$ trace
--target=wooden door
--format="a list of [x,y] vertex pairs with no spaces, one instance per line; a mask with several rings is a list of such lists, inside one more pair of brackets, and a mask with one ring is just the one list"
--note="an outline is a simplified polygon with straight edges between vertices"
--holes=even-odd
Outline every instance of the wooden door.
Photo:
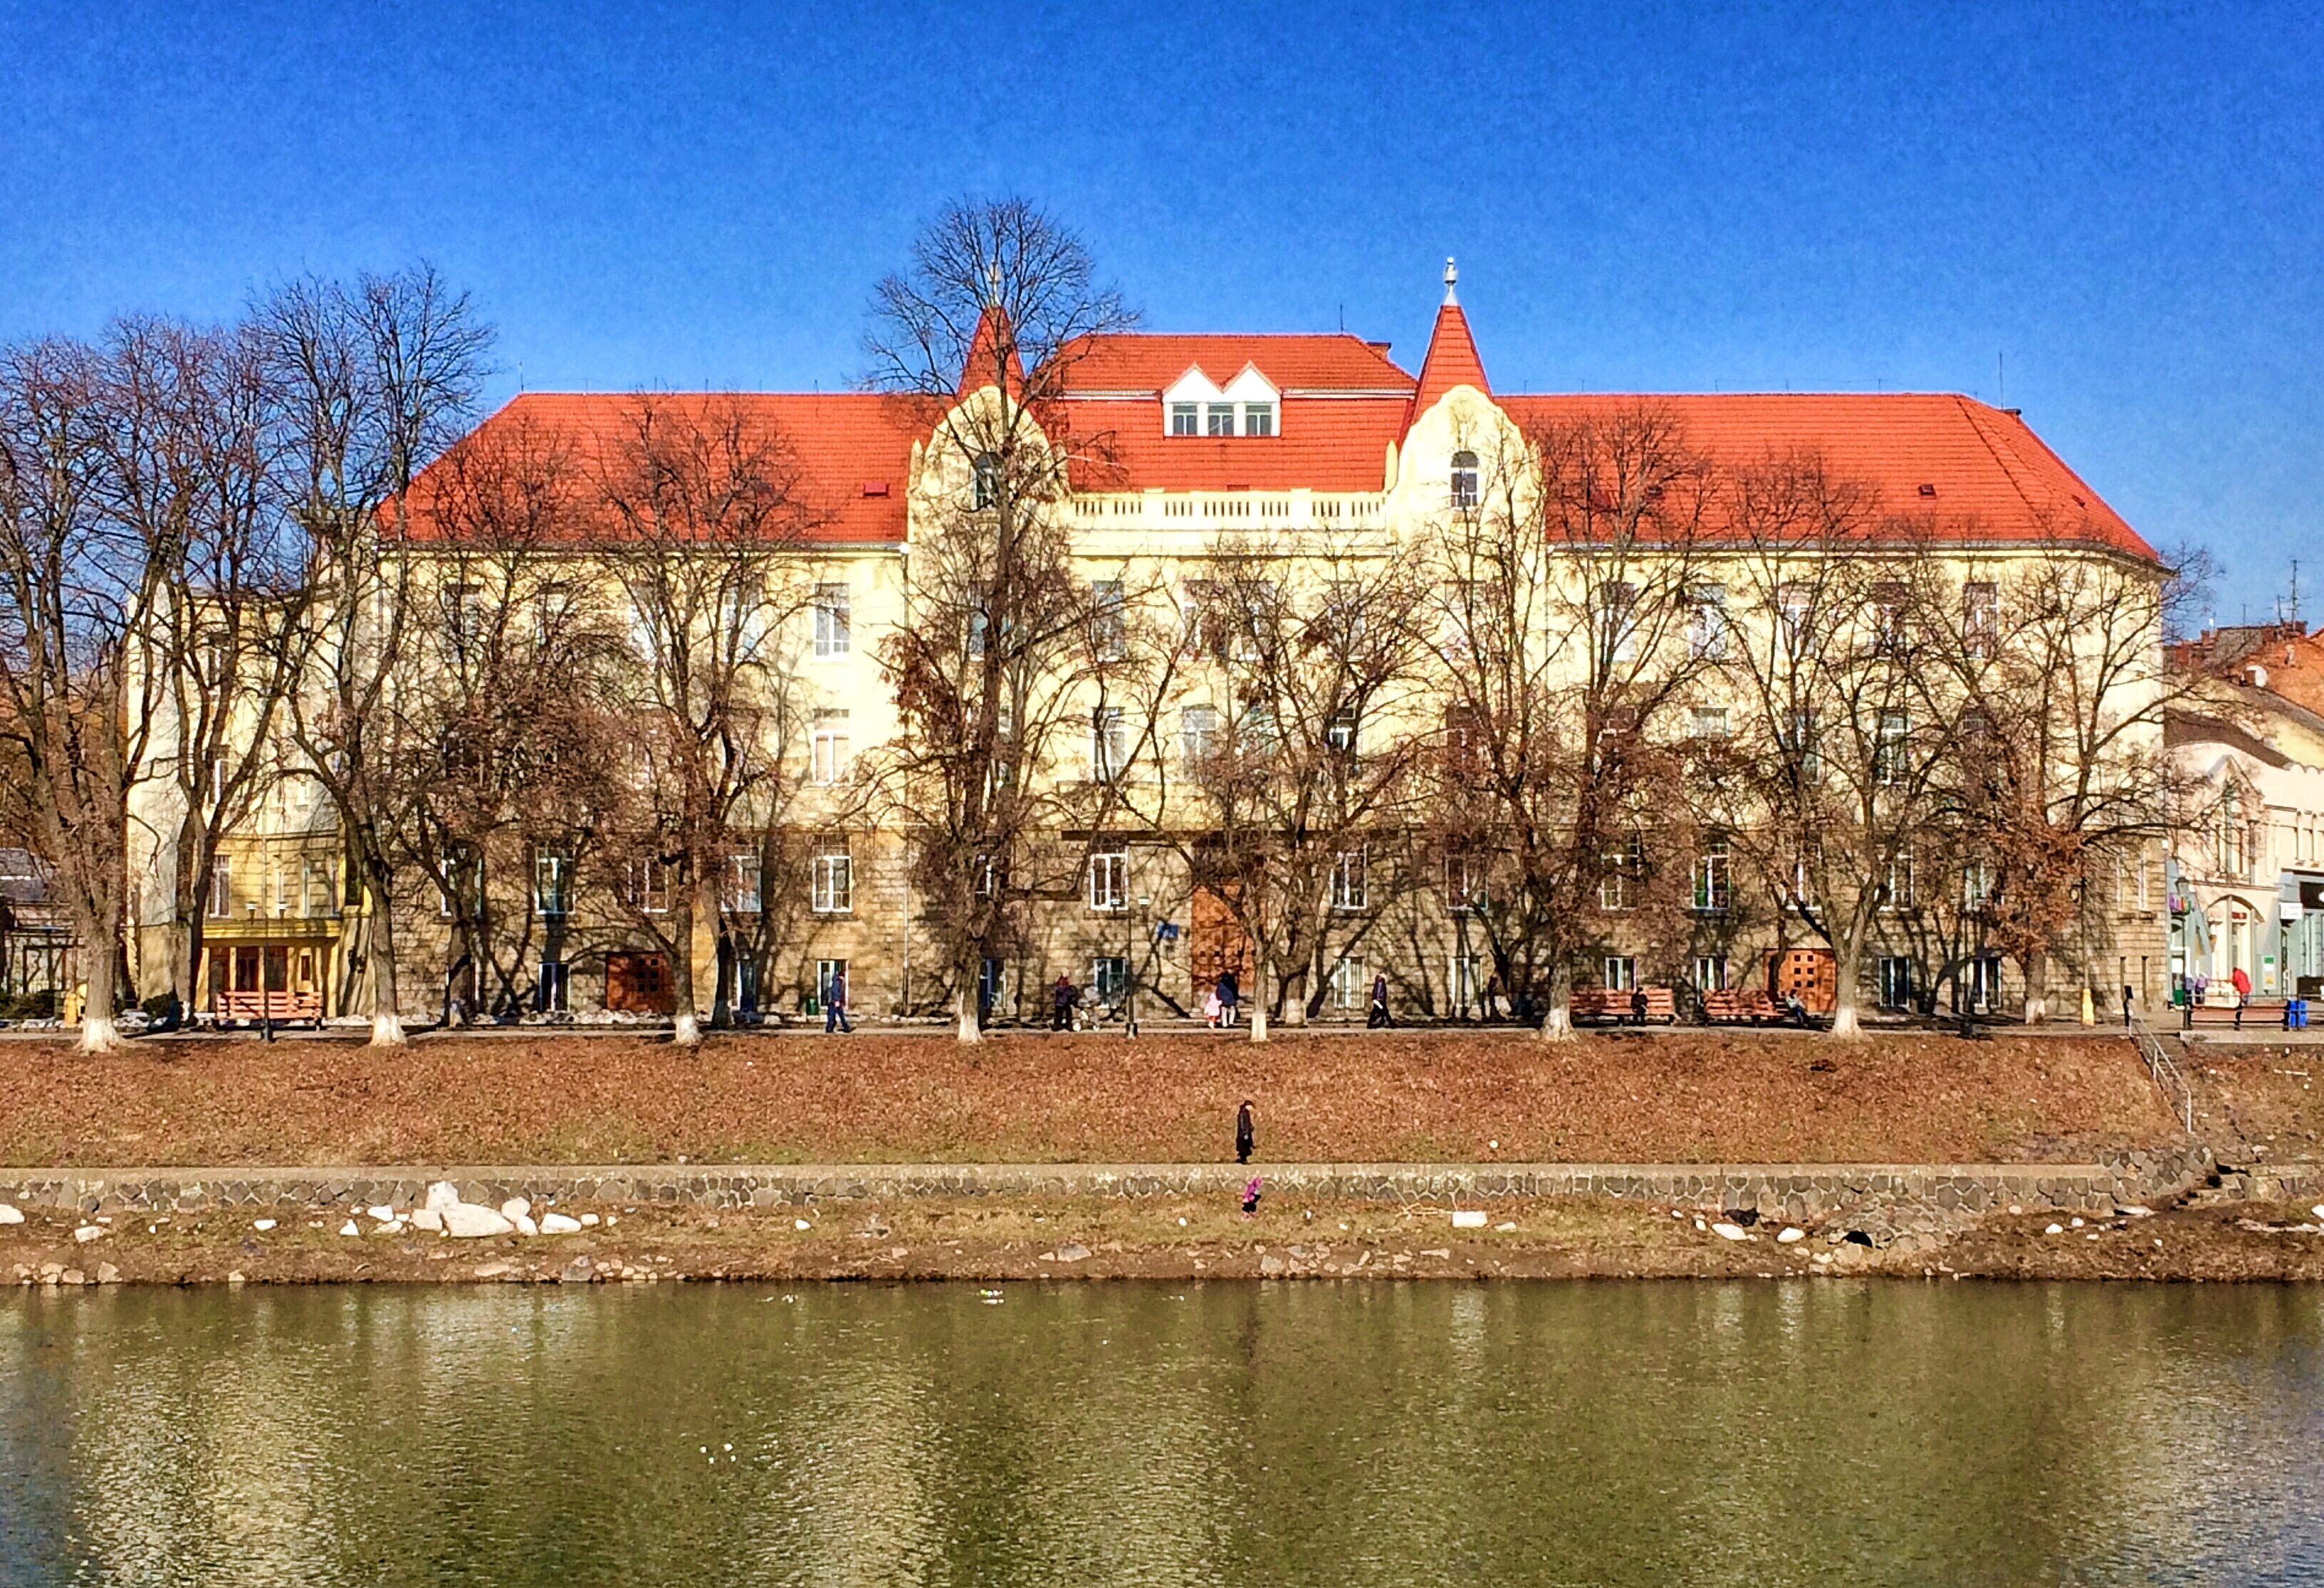
[[675,1000],[666,956],[659,953],[638,952],[613,952],[606,957],[606,1007],[612,1011],[667,1014],[674,1012]]
[[1245,1002],[1257,996],[1253,978],[1253,945],[1235,917],[1231,905],[1231,887],[1225,895],[1208,888],[1197,887],[1192,896],[1189,930],[1189,962],[1194,996],[1197,1001],[1208,994],[1220,975],[1231,969]]
[[1767,962],[1767,991],[1780,1006],[1789,996],[1796,996],[1806,1011],[1812,1014],[1830,1014],[1836,1002],[1835,960],[1829,950],[1811,948],[1798,948],[1770,953]]

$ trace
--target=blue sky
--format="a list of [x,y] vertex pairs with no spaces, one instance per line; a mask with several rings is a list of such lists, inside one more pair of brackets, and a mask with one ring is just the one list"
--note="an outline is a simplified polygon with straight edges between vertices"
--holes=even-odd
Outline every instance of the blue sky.
[[1067,216],[1157,328],[1357,330],[1416,363],[1449,252],[1496,385],[1531,390],[1951,389],[2008,400],[2153,541],[2204,540],[2228,565],[2220,615],[2266,614],[2299,555],[2307,583],[2324,588],[2314,497],[2324,406],[2324,11],[2254,6],[1596,7],[949,5],[927,10],[548,5],[23,6],[0,7],[0,335],[91,331],[127,309],[220,317],[279,276],[431,260],[472,290],[502,332],[503,387],[834,387],[852,381],[869,289],[947,197],[1020,192]]

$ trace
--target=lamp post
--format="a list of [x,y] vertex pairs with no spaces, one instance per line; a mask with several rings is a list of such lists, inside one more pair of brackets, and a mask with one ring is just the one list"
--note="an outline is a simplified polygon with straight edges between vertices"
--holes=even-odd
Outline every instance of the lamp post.
[[262,1031],[263,1040],[270,1043],[274,1040],[271,1014],[271,995],[267,986],[267,953],[269,938],[267,919],[263,913],[260,903],[254,900],[248,906],[252,922],[256,929],[259,957],[256,978],[260,997]]

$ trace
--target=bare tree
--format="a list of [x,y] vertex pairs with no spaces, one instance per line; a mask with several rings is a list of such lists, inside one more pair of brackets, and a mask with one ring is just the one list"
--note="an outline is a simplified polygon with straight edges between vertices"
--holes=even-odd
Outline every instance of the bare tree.
[[1446,873],[1448,903],[1481,932],[1500,985],[1551,1040],[1570,1037],[1572,972],[1590,950],[1642,934],[1680,935],[1692,826],[1685,802],[1672,797],[1686,763],[1687,725],[1675,721],[1729,645],[1725,591],[1705,569],[1703,524],[1715,495],[1715,473],[1667,410],[1646,404],[1538,429],[1522,442],[1478,443],[1485,466],[1432,521],[1426,560],[1438,577],[1436,666],[1448,684],[1431,835]]
[[915,532],[905,574],[908,620],[881,642],[881,663],[894,689],[901,727],[881,766],[881,799],[913,843],[916,890],[952,981],[961,1042],[980,1040],[977,988],[981,968],[1036,897],[1056,892],[1055,844],[1080,798],[1052,776],[1060,738],[1084,730],[1096,672],[1120,664],[1095,659],[1087,642],[1111,599],[1078,573],[1065,515],[1075,472],[1105,468],[1105,437],[1074,435],[1064,399],[1069,371],[1093,338],[1133,324],[1117,292],[1099,286],[1082,241],[1051,216],[1022,200],[952,205],[915,243],[910,269],[881,283],[867,345],[872,385],[894,394],[930,438],[916,482]]
[[307,538],[312,587],[298,646],[300,684],[290,693],[289,728],[303,776],[318,785],[337,816],[353,887],[346,906],[355,922],[341,988],[364,986],[374,1045],[400,1045],[403,1039],[394,912],[402,809],[392,696],[406,660],[416,560],[409,541],[408,491],[421,468],[466,428],[493,337],[466,300],[426,265],[346,284],[308,278],[280,288],[255,309],[253,333],[282,404],[276,441],[290,513]]
[[1980,577],[1973,568],[1956,601],[1945,604],[1940,578],[1924,581],[1933,589],[1915,670],[1923,717],[1950,717],[1954,729],[1934,773],[1932,822],[1957,830],[1985,945],[2016,960],[2024,978],[2024,1021],[2046,1020],[2048,972],[2055,953],[2077,937],[2086,948],[2113,898],[2112,878],[2146,864],[2151,844],[2167,835],[2186,792],[2163,746],[2163,719],[2188,687],[2164,671],[2165,575],[2145,565],[2086,554],[2063,536],[2036,556],[2011,558],[2006,575]]
[[133,665],[133,639],[145,626],[162,581],[153,548],[112,509],[106,434],[121,418],[109,401],[112,373],[106,353],[84,344],[48,340],[0,352],[0,731],[22,776],[9,779],[0,799],[15,808],[0,821],[27,835],[53,870],[77,934],[86,988],[80,1048],[89,1053],[116,1047],[129,791],[151,717],[152,674]]
[[1914,846],[1937,807],[1936,787],[1954,723],[1928,709],[1923,683],[1941,597],[1924,546],[1928,527],[1883,515],[1875,491],[1831,473],[1815,455],[1795,455],[1738,471],[1730,481],[1729,519],[1744,549],[1734,560],[1753,632],[1729,648],[1725,674],[1745,706],[1725,779],[1710,789],[1701,818],[1730,836],[1768,892],[1781,929],[1795,924],[1830,947],[1837,982],[1832,1032],[1841,1037],[1860,1034],[1860,975],[1867,944],[1914,867]]
[[798,783],[801,692],[793,675],[798,623],[812,597],[798,553],[817,520],[786,442],[733,401],[644,396],[630,403],[618,442],[603,457],[598,484],[605,530],[595,548],[625,599],[633,642],[618,677],[622,717],[632,737],[632,782],[641,805],[625,831],[623,904],[667,956],[675,1001],[675,1041],[694,1045],[716,990],[697,986],[697,967],[715,964],[725,872],[742,840],[759,852]]

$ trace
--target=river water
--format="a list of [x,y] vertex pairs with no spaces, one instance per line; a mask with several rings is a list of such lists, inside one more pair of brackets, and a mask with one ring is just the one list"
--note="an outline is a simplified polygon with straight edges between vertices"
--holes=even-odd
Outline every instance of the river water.
[[0,1301],[0,1583],[162,1584],[1230,1584],[2295,1583],[2324,1581],[2324,1288],[1827,1281],[1772,1282],[1035,1284],[1002,1286],[634,1287],[19,1291]]

